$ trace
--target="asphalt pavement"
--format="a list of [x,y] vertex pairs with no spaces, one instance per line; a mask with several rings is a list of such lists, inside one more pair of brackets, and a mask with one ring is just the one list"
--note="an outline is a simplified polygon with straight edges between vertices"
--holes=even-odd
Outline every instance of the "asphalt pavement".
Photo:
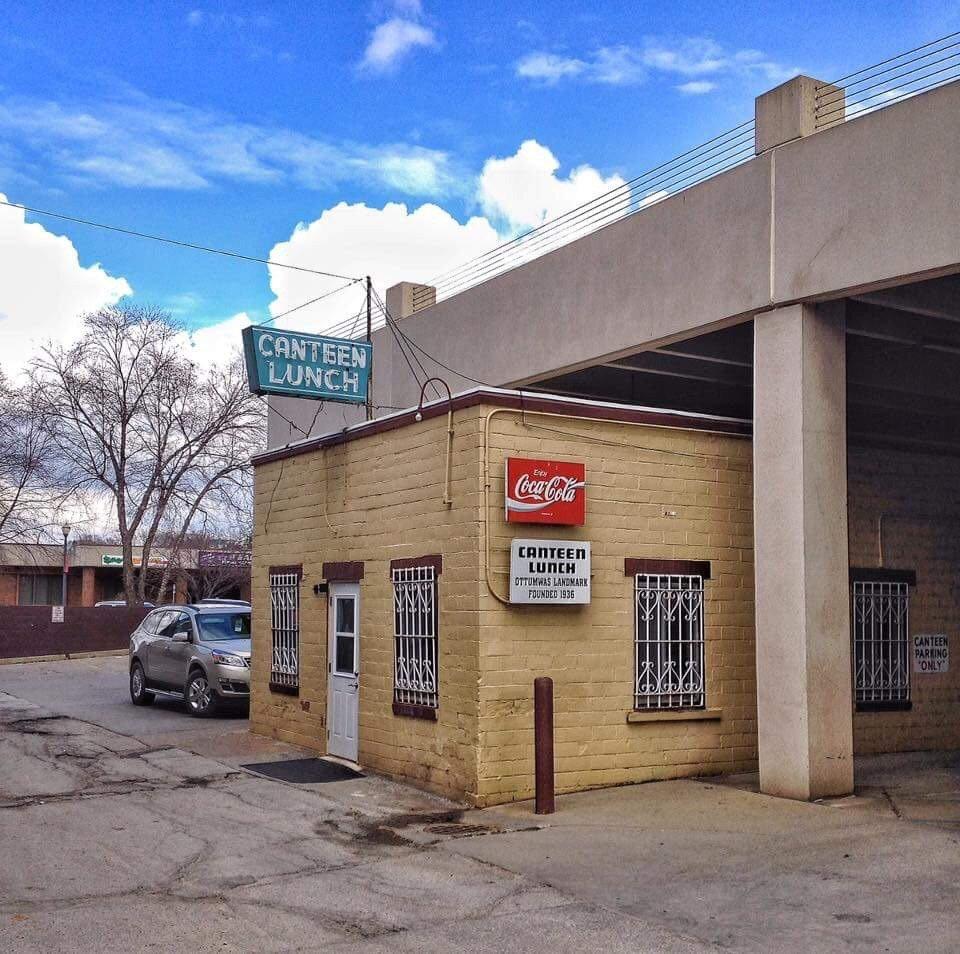
[[562,796],[553,816],[534,816],[529,802],[478,812],[376,776],[319,784],[293,784],[265,779],[240,768],[241,763],[302,756],[304,751],[250,735],[242,716],[195,721],[173,702],[139,710],[127,700],[124,658],[0,666],[0,952],[171,951],[402,951],[685,952],[954,952],[960,945],[960,758],[953,752],[860,761],[860,794],[822,804],[793,803],[756,794],[751,778],[664,782]]

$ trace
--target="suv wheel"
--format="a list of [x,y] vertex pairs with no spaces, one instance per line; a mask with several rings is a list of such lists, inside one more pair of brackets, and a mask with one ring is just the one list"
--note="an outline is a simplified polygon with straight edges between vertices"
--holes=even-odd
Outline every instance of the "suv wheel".
[[131,699],[134,705],[143,706],[148,706],[154,702],[155,695],[146,689],[146,680],[144,671],[140,662],[134,662],[131,668],[130,675],[130,693]]
[[185,691],[185,697],[190,715],[201,717],[213,715],[217,709],[218,698],[216,692],[210,684],[205,673],[199,670],[194,670],[188,679]]

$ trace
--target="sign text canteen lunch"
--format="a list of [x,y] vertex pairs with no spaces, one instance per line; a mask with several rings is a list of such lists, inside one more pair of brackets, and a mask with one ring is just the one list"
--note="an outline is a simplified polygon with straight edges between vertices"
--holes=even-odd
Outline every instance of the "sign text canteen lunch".
[[584,541],[569,541],[514,539],[511,545],[509,602],[516,604],[559,604],[576,605],[590,603],[591,575],[591,544]]
[[362,403],[367,400],[372,359],[372,347],[368,342],[328,337],[250,325],[243,330],[244,352],[250,389],[253,393],[285,395],[322,400]]

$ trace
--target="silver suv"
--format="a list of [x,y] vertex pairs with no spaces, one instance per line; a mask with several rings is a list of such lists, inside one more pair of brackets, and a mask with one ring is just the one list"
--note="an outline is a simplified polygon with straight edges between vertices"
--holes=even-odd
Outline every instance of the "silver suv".
[[249,703],[251,640],[250,605],[239,601],[222,602],[203,601],[198,604],[162,606],[148,614],[130,638],[130,694],[134,705],[149,706],[157,694],[184,698],[191,715],[210,716],[227,703]]

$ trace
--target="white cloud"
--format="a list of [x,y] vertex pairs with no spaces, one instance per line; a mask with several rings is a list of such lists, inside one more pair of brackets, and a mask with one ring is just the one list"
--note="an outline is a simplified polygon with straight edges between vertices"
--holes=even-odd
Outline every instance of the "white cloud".
[[570,57],[563,57],[552,53],[536,52],[524,56],[516,65],[516,75],[529,79],[540,80],[549,84],[553,84],[566,77],[580,75],[588,65],[582,60]]
[[688,95],[702,95],[713,91],[718,86],[714,82],[702,80],[694,80],[676,86],[679,91]]
[[651,68],[666,72],[672,72],[687,76],[697,76],[721,71],[729,66],[729,61],[719,44],[708,38],[691,37],[682,39],[674,43],[661,40],[647,40],[641,55],[645,64]]
[[80,316],[117,301],[133,292],[126,279],[108,274],[100,264],[81,265],[77,250],[68,238],[52,233],[37,222],[25,222],[25,213],[18,209],[0,205],[0,355],[4,371],[18,371],[25,365],[34,347],[48,340],[69,341],[82,331]]
[[[326,211],[315,221],[298,224],[288,240],[276,244],[270,252],[271,260],[296,264],[323,262],[324,268],[341,274],[359,276],[369,273],[380,294],[399,281],[427,282],[499,245],[504,240],[606,193],[604,213],[638,209],[667,197],[665,192],[657,192],[639,201],[631,199],[622,179],[618,175],[605,176],[588,165],[579,166],[565,176],[557,175],[561,163],[547,147],[529,139],[510,157],[488,159],[477,182],[477,198],[485,214],[461,223],[437,205],[426,204],[412,210],[402,203],[390,203],[381,208],[343,202]],[[342,322],[361,313],[354,327],[362,328],[363,288],[360,284],[279,319],[279,324],[309,331],[350,331]],[[275,298],[270,307],[271,315],[280,315],[338,286],[340,282],[280,268],[270,268],[270,281]],[[591,220],[571,228],[564,228],[545,245],[539,238],[515,246],[515,265],[591,230],[597,223]]]
[[404,57],[416,48],[428,48],[437,46],[437,39],[432,29],[414,21],[400,17],[395,17],[385,22],[377,25],[372,33],[360,65],[362,69],[381,73],[394,69]]
[[189,357],[197,364],[207,366],[224,362],[241,349],[242,343],[241,335],[242,329],[252,323],[247,313],[241,312],[223,321],[184,334],[185,350],[189,349]]
[[689,80],[676,88],[685,94],[705,94],[719,85],[702,77],[731,77],[750,78],[758,76],[769,82],[781,82],[799,72],[768,59],[761,51],[749,49],[730,52],[712,39],[705,37],[685,37],[677,39],[648,38],[639,46],[624,45],[603,46],[578,56],[564,56],[542,51],[531,52],[517,62],[515,69],[517,76],[551,85],[565,79],[578,79],[588,82],[610,85],[627,85],[643,82],[651,73],[672,74]]
[[20,98],[0,102],[0,147],[16,151],[20,168],[47,168],[50,163],[70,181],[87,185],[106,184],[131,188],[176,189],[203,189],[224,180],[269,185],[297,184],[307,188],[326,188],[347,181],[372,183],[410,195],[436,197],[456,192],[461,176],[445,152],[414,145],[333,143],[284,128],[241,122],[218,113],[129,92],[122,99],[74,105]]
[[[551,150],[534,140],[526,140],[512,157],[487,159],[480,177],[478,193],[479,200],[486,214],[495,220],[506,222],[513,231],[538,225],[603,194],[622,187],[625,181],[618,175],[604,176],[595,169],[586,165],[574,168],[566,178],[556,175],[561,164]],[[623,198],[612,197],[614,205],[627,201],[625,192]]]
[[[425,281],[492,248],[501,238],[486,218],[474,217],[462,224],[438,205],[425,204],[411,211],[402,203],[387,203],[382,209],[361,204],[339,203],[312,222],[298,224],[289,239],[274,246],[270,253],[271,260],[291,263],[322,262],[325,269],[347,275],[370,275],[380,294],[399,281]],[[274,316],[312,299],[342,283],[282,268],[270,268],[270,285],[275,297],[269,309]],[[320,331],[358,312],[363,305],[363,286],[358,285],[317,304],[298,311],[278,323],[310,331]]]

